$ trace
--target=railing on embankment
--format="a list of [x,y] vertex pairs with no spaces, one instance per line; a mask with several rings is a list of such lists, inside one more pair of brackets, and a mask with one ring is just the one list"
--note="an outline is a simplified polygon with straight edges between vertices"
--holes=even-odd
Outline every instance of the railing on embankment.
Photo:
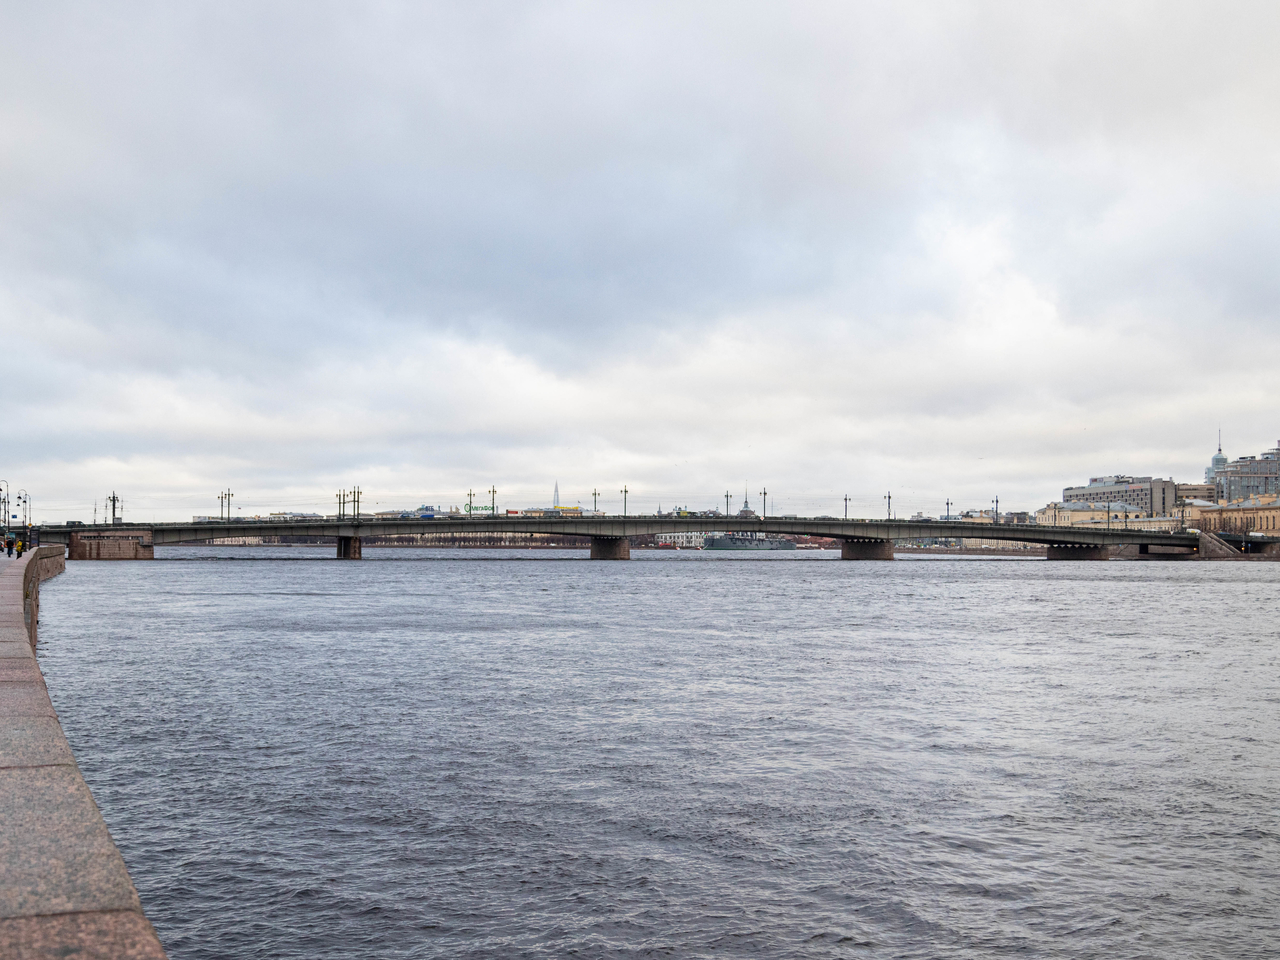
[[145,915],[125,864],[79,771],[53,709],[35,656],[40,582],[64,571],[64,547],[45,545],[0,568],[0,957],[122,957],[152,960],[166,955]]

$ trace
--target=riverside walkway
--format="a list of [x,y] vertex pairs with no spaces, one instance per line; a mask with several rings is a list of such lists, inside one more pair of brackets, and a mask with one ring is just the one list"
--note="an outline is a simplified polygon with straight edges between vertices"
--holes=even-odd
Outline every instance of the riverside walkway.
[[8,960],[67,958],[126,960],[163,960],[166,954],[146,917],[126,868],[76,764],[51,703],[35,654],[40,582],[64,570],[63,547],[46,545],[0,565],[0,956]]
[[[606,516],[602,517],[412,518],[389,520],[351,520],[235,521],[84,526],[41,526],[40,542],[68,544],[71,559],[148,559],[155,545],[199,542],[227,538],[264,537],[334,537],[339,558],[359,559],[363,538],[442,534],[549,534],[590,538],[592,559],[629,559],[631,536],[688,532],[744,532],[769,536],[788,535],[831,538],[841,542],[843,560],[892,560],[894,541],[928,539],[979,539],[1045,545],[1049,560],[1107,560],[1116,548],[1133,547],[1141,555],[1195,556],[1201,549],[1202,537],[1196,532],[1171,533],[1133,529],[1122,526],[1092,528],[1027,524],[984,524],[956,521],[844,520],[827,518],[695,516]],[[131,539],[138,547],[126,546]]]

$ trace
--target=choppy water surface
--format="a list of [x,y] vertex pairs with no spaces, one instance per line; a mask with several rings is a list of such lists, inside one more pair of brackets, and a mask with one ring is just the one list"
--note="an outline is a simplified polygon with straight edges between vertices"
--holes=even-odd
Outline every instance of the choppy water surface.
[[619,957],[1257,957],[1274,955],[1280,936],[1279,563],[840,562],[831,555],[640,554],[630,563],[588,563],[582,553],[368,550],[364,562],[337,562],[315,549],[190,548],[152,563],[75,563],[42,594],[41,661],[65,731],[172,958]]

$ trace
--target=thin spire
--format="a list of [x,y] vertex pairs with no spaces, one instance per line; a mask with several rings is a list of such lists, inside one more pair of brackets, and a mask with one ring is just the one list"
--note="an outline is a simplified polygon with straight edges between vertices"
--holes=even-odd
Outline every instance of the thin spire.
[[1218,435],[1219,433],[1218,440],[1218,453],[1220,454],[1222,453],[1221,434],[1221,428],[1219,428]]

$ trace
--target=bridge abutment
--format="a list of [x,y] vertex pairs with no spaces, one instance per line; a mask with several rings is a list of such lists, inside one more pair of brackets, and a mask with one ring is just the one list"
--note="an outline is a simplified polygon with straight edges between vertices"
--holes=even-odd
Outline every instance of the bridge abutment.
[[591,539],[590,560],[630,560],[630,542],[626,537],[601,537],[593,536]]
[[1107,546],[1087,545],[1048,545],[1047,550],[1047,560],[1109,560],[1111,555],[1111,548]]
[[362,558],[362,542],[360,537],[340,536],[336,538],[337,540],[337,559],[344,559],[353,560]]
[[144,528],[120,528],[103,526],[86,528],[84,532],[70,534],[68,548],[69,559],[74,561],[89,560],[154,560],[154,547],[151,530]]
[[847,539],[842,541],[841,552],[841,560],[894,560],[893,542],[889,540],[851,540]]

